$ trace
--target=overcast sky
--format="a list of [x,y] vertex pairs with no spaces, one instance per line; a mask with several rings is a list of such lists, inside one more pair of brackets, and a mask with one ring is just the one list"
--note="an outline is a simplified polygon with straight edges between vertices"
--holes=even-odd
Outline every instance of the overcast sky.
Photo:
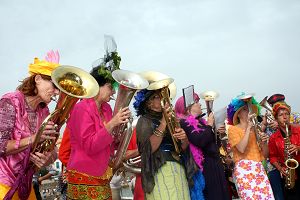
[[182,94],[181,89],[194,83],[197,94],[206,90],[214,90],[219,92],[220,96],[215,102],[214,106],[216,110],[227,105],[233,97],[243,91],[248,92],[255,92],[258,102],[265,96],[275,93],[283,93],[294,111],[300,111],[299,79],[300,43],[300,1],[294,0],[279,1],[273,0],[234,0],[230,1],[220,0],[161,0],[153,1],[139,0],[133,1],[67,0],[0,0],[0,61],[1,65],[0,82],[0,94],[14,90],[20,80],[27,76],[27,65],[32,62],[34,57],[43,58],[49,49],[60,50],[61,64],[73,65],[89,71],[94,60],[104,56],[104,34],[113,35],[118,45],[118,51],[122,59],[121,68],[136,72],[151,70],[162,72],[174,78],[177,86],[177,97]]

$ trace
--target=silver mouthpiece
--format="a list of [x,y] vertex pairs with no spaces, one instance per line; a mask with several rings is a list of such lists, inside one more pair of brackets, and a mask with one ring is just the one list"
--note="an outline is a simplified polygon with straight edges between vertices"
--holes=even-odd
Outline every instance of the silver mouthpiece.
[[57,104],[58,99],[57,101],[57,96],[55,95],[51,97],[51,100],[56,102]]

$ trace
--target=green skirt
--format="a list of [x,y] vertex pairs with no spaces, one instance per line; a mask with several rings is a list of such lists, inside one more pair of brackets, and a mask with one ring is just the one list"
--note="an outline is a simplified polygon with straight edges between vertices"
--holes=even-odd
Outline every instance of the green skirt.
[[176,162],[170,162],[168,161],[159,169],[157,174],[154,177],[155,181],[155,185],[153,190],[150,194],[146,193],[146,199],[149,200],[190,200],[189,190],[187,181],[184,168],[183,166]]

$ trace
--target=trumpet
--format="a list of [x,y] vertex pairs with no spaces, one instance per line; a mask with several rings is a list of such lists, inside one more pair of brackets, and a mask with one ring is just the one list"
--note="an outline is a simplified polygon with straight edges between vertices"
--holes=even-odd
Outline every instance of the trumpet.
[[[261,126],[258,121],[256,116],[254,117],[251,118],[251,119],[254,126],[254,130],[257,142],[258,147],[261,149],[260,143],[261,144],[260,132],[262,132],[262,130]],[[251,103],[253,95],[251,94],[246,94],[248,95],[244,95],[241,97],[239,98],[242,100],[246,103],[250,114],[254,114],[254,112],[252,108],[252,101]]]
[[177,155],[173,155],[174,158],[179,159],[180,154],[182,150],[181,149],[181,143],[172,135],[175,133],[175,129],[180,127],[179,120],[178,120],[174,111],[171,104],[168,86],[174,82],[174,79],[170,78],[167,78],[162,80],[151,83],[147,89],[150,90],[159,90],[159,94],[161,99],[161,104],[162,108],[164,108],[167,103],[170,107],[171,114],[170,117],[165,109],[163,109],[163,113],[163,114],[165,118],[167,125],[169,131],[172,137],[172,140],[174,145],[175,151]]
[[[209,115],[212,111],[213,113],[213,103],[216,98],[218,98],[219,94],[217,92],[213,91],[207,91],[202,93],[201,92],[200,97],[203,98],[205,100],[207,113],[207,117],[209,117]],[[215,141],[217,144],[218,135],[217,131],[215,129],[216,127],[214,123],[213,127],[215,134]]]

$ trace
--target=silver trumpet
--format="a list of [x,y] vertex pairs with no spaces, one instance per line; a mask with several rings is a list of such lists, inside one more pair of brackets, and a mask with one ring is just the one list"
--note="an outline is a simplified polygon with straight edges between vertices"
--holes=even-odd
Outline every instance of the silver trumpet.
[[272,113],[272,108],[271,106],[267,101],[268,96],[266,96],[259,104],[264,108],[266,109],[266,113],[267,123],[269,123],[275,121],[275,118]]

